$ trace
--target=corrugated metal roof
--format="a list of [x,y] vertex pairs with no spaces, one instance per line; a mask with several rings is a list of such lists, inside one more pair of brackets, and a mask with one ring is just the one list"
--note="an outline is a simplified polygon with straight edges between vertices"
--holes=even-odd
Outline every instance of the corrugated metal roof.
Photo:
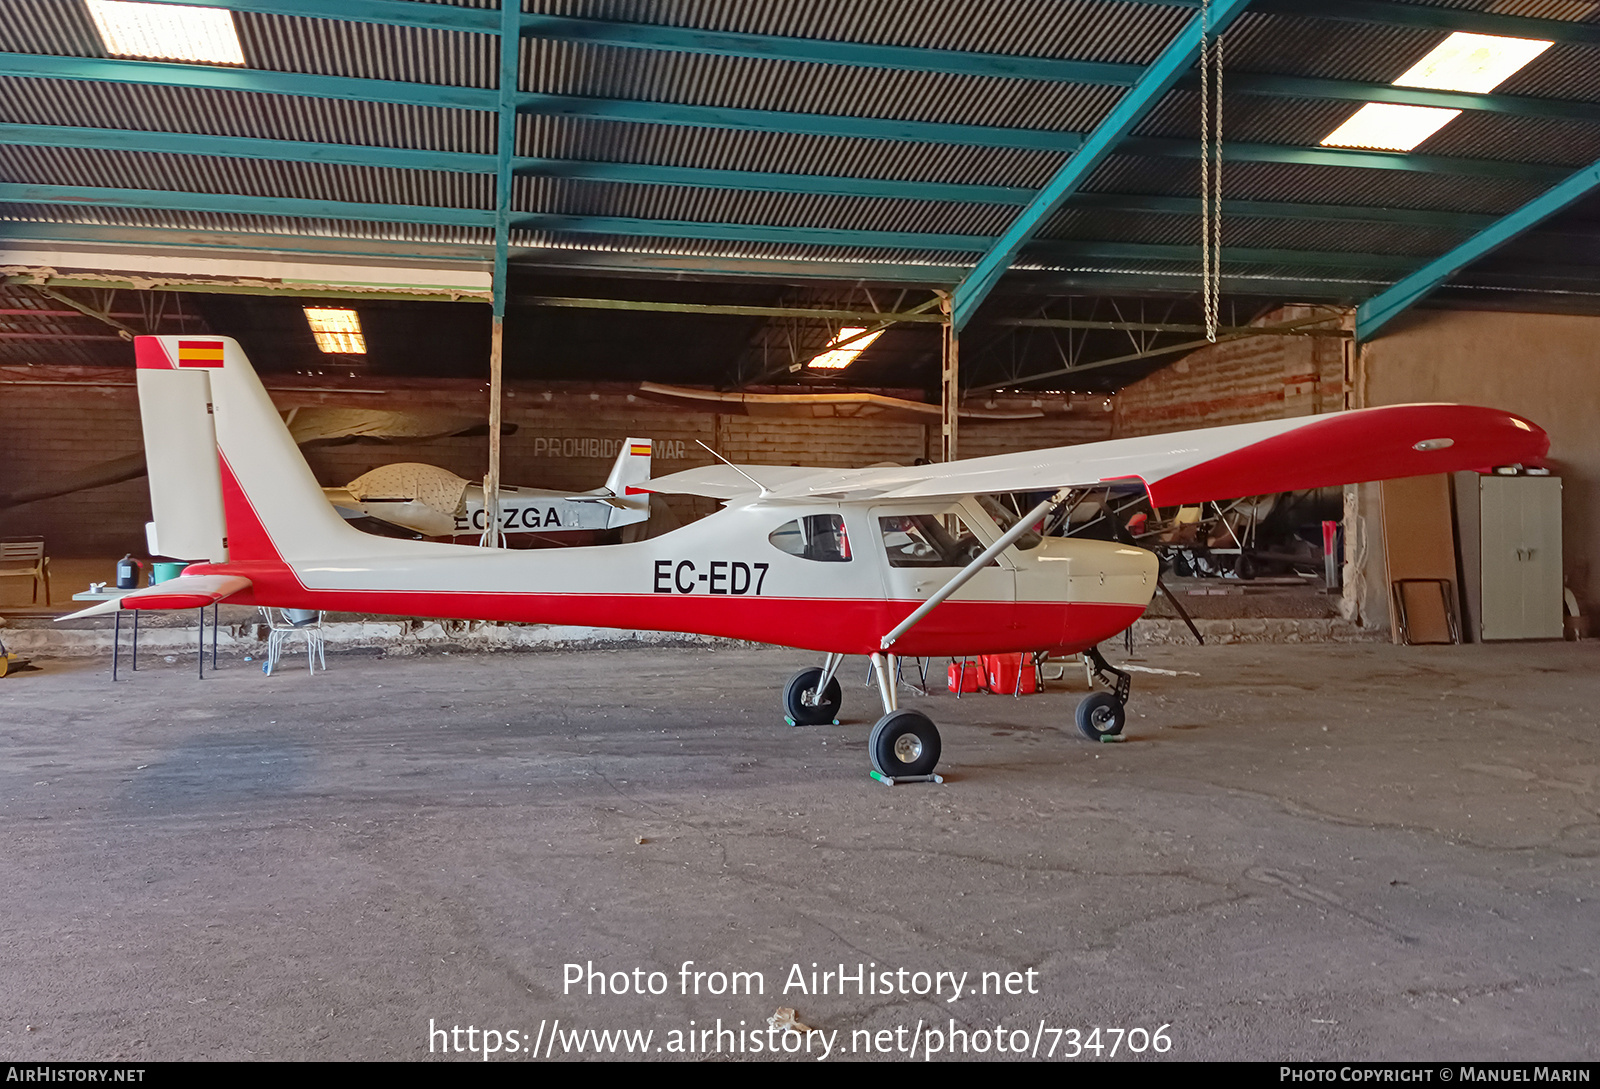
[[1017,213],[1015,207],[876,199],[819,195],[609,184],[545,178],[519,178],[514,205],[520,209],[572,215],[619,216],[700,222],[831,228],[845,230],[878,230],[997,236]]
[[449,208],[493,208],[493,178],[487,176],[320,163],[224,158],[104,149],[58,148],[0,144],[0,175],[13,182],[57,183],[70,178],[71,184],[117,188],[136,180],[138,188],[195,192],[422,205]]
[[[1223,140],[1312,147],[1359,108],[1359,103],[1335,100],[1305,100],[1246,95],[1225,94],[1223,104]],[[1197,92],[1178,90],[1167,94],[1136,131],[1139,135],[1162,136],[1198,142],[1199,120],[1199,96]]]
[[[1512,76],[1496,90],[1502,93],[1592,102],[1600,101],[1600,85],[1594,78],[1595,71],[1600,71],[1600,47],[1557,42],[1539,56],[1536,61]],[[1594,4],[1595,11],[1600,12],[1600,4]]]
[[1590,0],[1400,0],[1398,2],[1417,3],[1422,6],[1446,7],[1495,12],[1501,14],[1579,22],[1600,22],[1600,12]]
[[416,243],[492,246],[493,229],[330,219],[216,213],[175,210],[146,210],[74,204],[46,204],[0,203],[0,222],[32,222],[248,234],[295,235],[308,237]]
[[497,87],[498,57],[495,38],[484,34],[326,19],[314,19],[236,12],[235,19],[244,53],[249,65],[274,70],[488,88]]
[[49,54],[68,56],[105,56],[105,51],[85,6],[80,3],[64,3],[59,0],[7,0],[4,18],[0,18],[0,51]]
[[531,0],[524,9],[540,13],[769,35],[978,52],[1148,64],[1192,14],[1189,10],[1142,3],[1109,3],[1090,0],[1018,0],[999,5],[991,0],[946,0],[935,7],[903,3],[899,0],[831,0],[823,4],[775,3],[768,0]]
[[[1600,152],[1600,124],[1535,118],[1467,110],[1413,150],[1418,154],[1478,159],[1579,166],[1593,161]],[[1223,103],[1223,140],[1313,148],[1361,107],[1360,101],[1305,99],[1226,94]],[[1198,140],[1199,93],[1176,91],[1168,94],[1138,129],[1138,134]]]
[[1445,38],[1443,31],[1350,22],[1330,19],[1307,19],[1246,11],[1224,37],[1224,79],[1230,70],[1390,83]]
[[919,143],[732,129],[708,129],[547,116],[525,116],[519,119],[518,154],[548,158],[642,163],[714,169],[939,182],[945,181],[1036,188],[1044,185],[1067,157],[1064,153],[1019,149]]
[[1125,92],[1122,88],[766,60],[668,52],[630,50],[540,39],[523,51],[522,87],[535,92],[726,107],[1073,132],[1085,131],[1099,121]]
[[211,89],[0,76],[0,119],[7,122],[200,133],[218,135],[493,154],[495,138],[493,114],[478,111],[351,100],[313,98]]
[[[1449,248],[1466,238],[1465,232],[1429,227],[1284,218],[1270,219],[1234,215],[1223,221],[1223,247],[1242,247],[1329,252],[1431,255]],[[1037,236],[1041,239],[1097,239],[1162,244],[1200,245],[1201,226],[1197,201],[1195,215],[1145,215],[1099,209],[1089,210],[1067,208],[1057,213]]]
[[[1540,184],[1527,181],[1474,176],[1258,162],[1228,162],[1223,169],[1224,196],[1230,198],[1347,205],[1502,213],[1511,211],[1544,190]],[[1092,177],[1086,191],[1186,195],[1197,195],[1199,161],[1122,155],[1112,156]]]
[[[554,94],[798,113],[1081,132],[1098,123],[1125,92],[1118,87],[613,47],[540,39],[522,46],[522,89]],[[917,48],[1127,63],[1152,61],[1193,13],[1191,8],[1100,0],[950,0],[933,9],[896,0],[796,4],[788,0],[527,0],[527,10],[574,17]],[[493,154],[495,117],[485,112],[141,85],[0,76],[0,121]],[[527,115],[518,121],[518,153],[537,158],[1039,188],[1066,158],[1056,152]],[[483,175],[127,151],[0,146],[0,180],[485,209],[493,205],[493,178]],[[515,207],[539,213],[849,230],[995,235],[1016,215],[1016,206],[525,178],[516,182]],[[495,88],[499,45],[494,35],[238,12],[236,18],[249,67],[481,88]],[[1231,161],[1224,168],[1225,197],[1502,213],[1540,192],[1541,184],[1472,175]],[[1246,12],[1227,35],[1227,70],[1388,82],[1440,40],[1443,32]],[[0,219],[244,233],[291,233],[389,242],[483,244],[485,231],[271,217],[8,205]],[[1473,159],[1578,165],[1600,157],[1600,126],[1469,111],[1418,150]],[[689,241],[519,232],[518,245],[608,252],[949,267],[972,258],[936,251]],[[1457,231],[1289,218],[1232,219],[1224,225],[1225,246],[1425,256],[1459,241]],[[1224,140],[1310,148],[1359,106],[1344,100],[1271,98],[1230,92],[1224,102]],[[79,56],[105,55],[79,0],[6,0],[0,50]],[[1047,238],[1187,244],[1197,235],[1195,217],[1069,207],[1047,224]],[[1600,48],[1557,45],[1506,84],[1507,92],[1600,101]],[[1087,190],[1191,196],[1197,192],[1196,160],[1120,155],[1102,164]],[[1182,88],[1165,96],[1139,132],[1197,142],[1197,96]],[[1596,7],[1567,0],[1440,0],[1488,10],[1600,21]],[[1131,262],[1116,267],[1130,274],[1180,270],[1181,265]],[[493,10],[494,0],[443,0]],[[1251,274],[1322,275],[1285,268]]]
[[1517,117],[1467,110],[1423,144],[1419,150],[1427,153],[1509,161],[1555,163],[1576,167],[1586,165],[1600,158],[1600,125],[1540,118]]

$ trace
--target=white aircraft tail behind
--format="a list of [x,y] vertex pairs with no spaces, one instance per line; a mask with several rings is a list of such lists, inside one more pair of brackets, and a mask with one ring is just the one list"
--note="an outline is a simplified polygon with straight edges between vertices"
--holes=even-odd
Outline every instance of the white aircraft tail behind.
[[612,528],[648,520],[650,493],[639,487],[651,477],[651,439],[630,437],[625,440],[605,484],[605,490],[615,498],[608,524]]

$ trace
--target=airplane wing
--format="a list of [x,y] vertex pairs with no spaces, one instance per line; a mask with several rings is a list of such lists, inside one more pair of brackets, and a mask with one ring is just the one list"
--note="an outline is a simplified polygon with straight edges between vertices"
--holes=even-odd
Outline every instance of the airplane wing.
[[[774,499],[816,498],[842,501],[935,497],[1048,490],[1138,480],[1148,489],[1152,502],[1160,506],[1539,461],[1548,453],[1549,438],[1541,428],[1509,412],[1476,406],[1429,404],[1391,406],[1123,439],[920,466],[848,470],[740,465]],[[727,499],[756,496],[760,490],[733,468],[719,465],[693,469],[648,481],[649,491]]]
[[226,599],[250,587],[253,581],[242,576],[204,575],[184,575],[141,590],[131,591],[122,597],[105,601],[75,613],[56,618],[58,621],[76,619],[122,610],[170,610],[203,608]]

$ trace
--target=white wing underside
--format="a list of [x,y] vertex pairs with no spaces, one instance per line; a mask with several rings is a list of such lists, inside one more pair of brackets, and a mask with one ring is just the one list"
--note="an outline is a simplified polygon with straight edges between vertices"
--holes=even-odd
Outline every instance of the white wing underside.
[[656,493],[698,495],[724,500],[749,500],[762,493],[740,470],[759,483],[773,500],[867,501],[1040,491],[1100,485],[1112,481],[1143,482],[1158,503],[1190,502],[1538,460],[1549,447],[1543,431],[1506,412],[1461,405],[1405,405],[1251,423],[991,456],[933,465],[852,469],[754,465],[701,467],[650,480],[645,486]]

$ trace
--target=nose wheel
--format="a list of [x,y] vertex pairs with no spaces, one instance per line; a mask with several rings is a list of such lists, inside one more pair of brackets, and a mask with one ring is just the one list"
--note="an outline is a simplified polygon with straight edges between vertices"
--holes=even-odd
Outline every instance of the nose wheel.
[[1091,741],[1107,741],[1120,737],[1126,720],[1126,704],[1131,688],[1131,678],[1129,674],[1110,665],[1096,646],[1083,652],[1093,677],[1112,691],[1090,693],[1077,705],[1074,720],[1081,733]]

